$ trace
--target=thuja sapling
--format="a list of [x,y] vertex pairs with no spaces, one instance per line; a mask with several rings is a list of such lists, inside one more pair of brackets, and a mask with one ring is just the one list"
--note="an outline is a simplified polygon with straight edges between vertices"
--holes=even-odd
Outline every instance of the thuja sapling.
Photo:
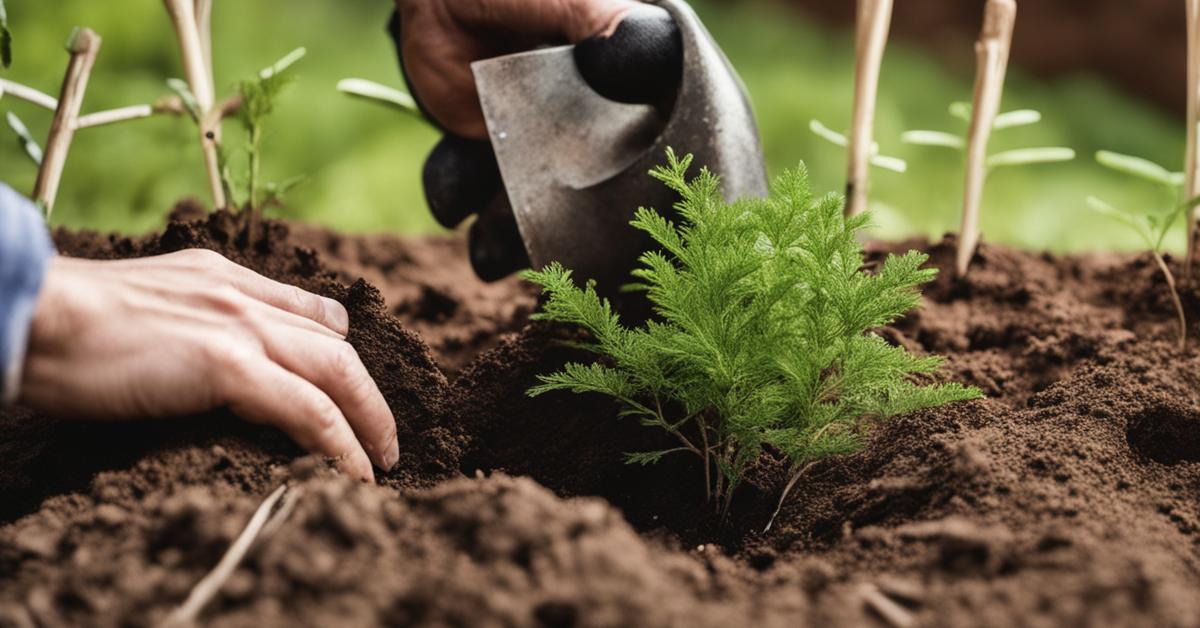
[[918,252],[889,257],[874,275],[863,271],[863,252],[856,235],[868,222],[868,214],[844,218],[841,196],[812,197],[804,166],[781,175],[768,198],[723,202],[717,177],[706,169],[687,180],[691,157],[678,158],[668,150],[667,164],[651,174],[679,194],[678,225],[653,209],[639,208],[631,225],[649,234],[661,248],[641,255],[633,288],[645,291],[657,317],[639,328],[627,327],[590,282],[579,288],[569,270],[556,263],[523,276],[541,287],[547,298],[537,319],[582,325],[594,339],[583,346],[602,356],[602,362],[567,364],[560,372],[542,375],[528,394],[535,396],[558,390],[606,394],[621,402],[621,414],[668,433],[679,445],[668,449],[626,454],[629,463],[648,464],[678,452],[697,456],[701,461],[707,498],[724,517],[746,469],[768,445],[789,456],[794,475],[812,460],[859,449],[872,420],[981,395],[978,390],[955,384],[917,385],[910,376],[937,371],[941,359],[910,354],[870,331],[892,322],[919,304],[919,286],[933,279],[937,270],[921,268],[928,257]]
[[1176,312],[1178,345],[1180,352],[1186,348],[1187,325],[1186,315],[1177,287],[1176,279],[1164,257],[1164,241],[1171,229],[1198,204],[1195,200],[1187,201],[1187,176],[1181,172],[1172,172],[1158,164],[1142,158],[1102,150],[1096,154],[1097,162],[1112,170],[1136,177],[1157,185],[1165,192],[1166,201],[1161,209],[1147,213],[1125,211],[1091,195],[1086,201],[1091,209],[1116,220],[1131,228],[1142,240],[1164,277]]

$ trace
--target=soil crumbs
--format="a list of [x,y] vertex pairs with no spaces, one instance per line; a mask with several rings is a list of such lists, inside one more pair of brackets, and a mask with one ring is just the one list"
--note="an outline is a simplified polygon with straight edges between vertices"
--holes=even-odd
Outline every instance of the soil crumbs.
[[[535,296],[514,280],[483,286],[472,277],[457,237],[354,237],[242,215],[179,210],[163,233],[141,239],[61,231],[55,236],[64,254],[101,258],[149,255],[190,247],[209,247],[264,274],[339,299],[351,310],[353,343],[392,405],[399,423],[403,459],[376,487],[349,482],[272,431],[243,424],[223,412],[171,422],[98,425],[50,420],[20,408],[0,412],[0,626],[159,624],[221,556],[266,494],[286,481],[301,495],[288,520],[256,545],[200,619],[215,625],[717,626],[1104,625],[1195,626],[1200,618],[1200,419],[1195,344],[1181,357],[1173,347],[1173,315],[1164,284],[1146,257],[1106,255],[1052,257],[984,245],[967,281],[945,272],[927,289],[924,308],[882,332],[891,342],[948,357],[943,377],[979,386],[989,398],[905,416],[876,427],[864,452],[821,462],[807,470],[770,533],[762,530],[787,477],[782,460],[766,455],[737,495],[730,522],[723,527],[708,514],[698,462],[680,458],[647,468],[623,465],[620,453],[654,446],[661,435],[616,417],[616,408],[602,398],[562,394],[529,399],[523,393],[536,376],[583,357],[566,343],[580,332],[527,321]],[[953,266],[953,241],[872,246],[872,264],[891,252],[921,247],[943,271]],[[1195,315],[1200,296],[1193,288],[1185,297]]]

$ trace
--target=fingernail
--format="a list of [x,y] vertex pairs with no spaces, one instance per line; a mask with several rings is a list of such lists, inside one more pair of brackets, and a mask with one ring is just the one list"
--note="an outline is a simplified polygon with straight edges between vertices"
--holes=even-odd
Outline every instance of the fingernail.
[[324,298],[327,319],[334,329],[344,335],[348,334],[349,328],[349,317],[346,308],[336,301],[331,299]]
[[394,440],[390,440],[388,444],[383,448],[384,453],[382,458],[383,466],[382,467],[384,471],[389,471],[397,464],[399,457],[399,450],[398,441]]

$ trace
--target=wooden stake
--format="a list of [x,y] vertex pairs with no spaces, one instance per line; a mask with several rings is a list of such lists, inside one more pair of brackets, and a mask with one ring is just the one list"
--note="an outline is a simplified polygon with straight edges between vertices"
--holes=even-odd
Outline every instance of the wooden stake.
[[215,86],[212,55],[211,19],[212,15],[212,0],[195,0],[194,9],[201,48],[206,70],[206,74],[209,80],[210,90],[215,93]]
[[[1198,140],[1200,120],[1200,0],[1186,0],[1186,21],[1188,46],[1187,77],[1187,140],[1185,200],[1189,202],[1200,193],[1200,144]],[[1185,268],[1185,278],[1191,280],[1196,255],[1197,223],[1200,218],[1200,207],[1189,212],[1188,216],[1187,243],[1187,252]]]
[[179,43],[186,79],[200,107],[200,140],[215,208],[223,208],[228,204],[222,184],[217,150],[220,140],[220,118],[208,115],[214,104],[214,84],[205,55],[200,28],[197,22],[196,8],[200,1],[193,5],[193,0],[164,0],[164,4],[174,25]]
[[857,35],[857,55],[856,78],[853,118],[849,141],[849,159],[846,194],[847,200],[845,214],[849,217],[857,215],[866,210],[869,196],[869,171],[872,154],[874,122],[881,65],[888,38],[893,8],[893,0],[858,0]]
[[77,28],[70,37],[67,48],[71,56],[48,137],[42,164],[39,170],[34,190],[34,197],[43,207],[48,220],[53,209],[66,161],[76,128],[76,124],[87,88],[88,82],[102,43],[101,38],[91,29]]
[[999,111],[1015,23],[1017,8],[1015,0],[987,0],[984,22],[980,38],[976,45],[977,65],[973,111],[967,151],[967,164],[962,221],[957,248],[956,269],[958,276],[965,277],[979,240],[979,214],[987,171],[986,163],[988,143],[994,122]]

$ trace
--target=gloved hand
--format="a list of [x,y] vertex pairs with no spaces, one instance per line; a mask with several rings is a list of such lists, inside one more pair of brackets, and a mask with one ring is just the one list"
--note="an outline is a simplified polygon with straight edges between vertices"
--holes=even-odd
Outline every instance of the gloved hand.
[[666,117],[672,108],[682,73],[682,39],[667,10],[632,0],[397,0],[397,9],[389,26],[410,90],[421,109],[446,133],[426,160],[423,176],[426,198],[434,217],[445,227],[454,228],[474,213],[478,216],[469,233],[471,263],[480,278],[492,282],[530,265],[504,189],[486,128],[470,65],[473,61],[534,48],[544,44],[575,43],[575,61],[584,80],[602,96],[619,102],[655,105]]

